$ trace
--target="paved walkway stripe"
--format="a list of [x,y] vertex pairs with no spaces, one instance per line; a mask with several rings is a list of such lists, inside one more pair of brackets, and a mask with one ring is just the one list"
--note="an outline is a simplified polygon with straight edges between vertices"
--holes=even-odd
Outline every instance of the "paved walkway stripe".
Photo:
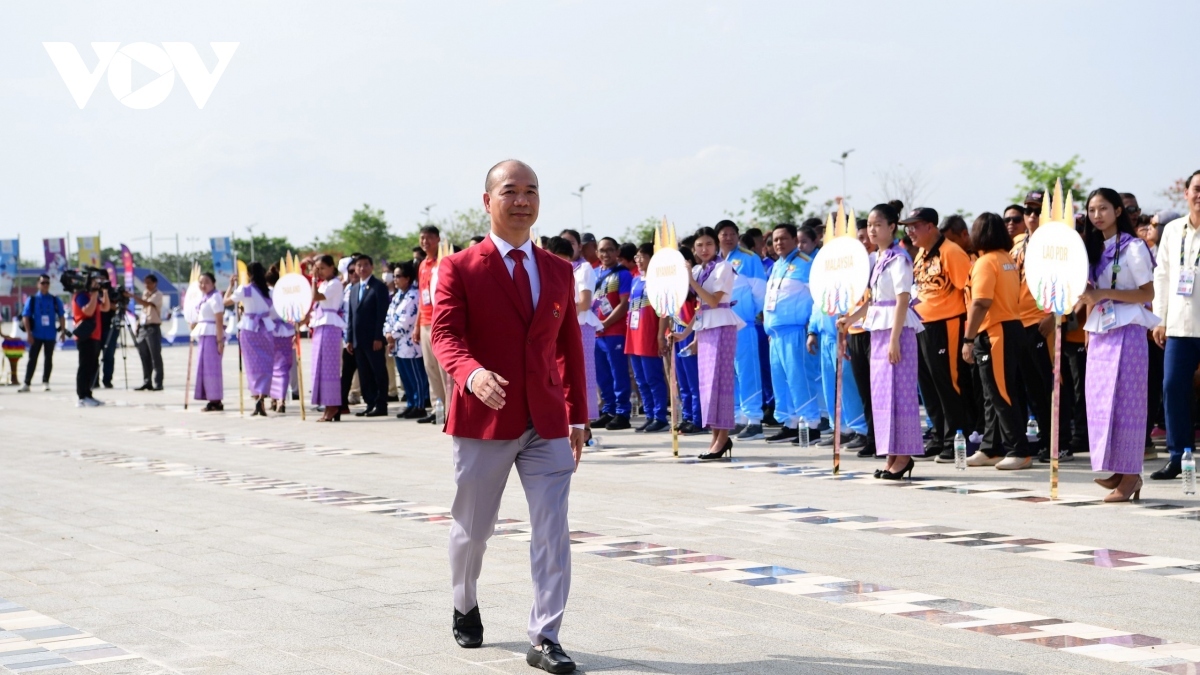
[[[571,531],[572,551],[658,567],[667,571],[699,575],[712,580],[745,585],[869,611],[903,617],[952,628],[977,632],[1115,662],[1121,662],[1169,673],[1194,673],[1200,670],[1200,646],[1081,623],[854,580],[647,542],[627,537]],[[450,524],[449,509],[358,493],[110,452],[68,450],[57,453],[62,456],[147,473],[183,478],[367,512],[394,515],[415,521]],[[528,522],[507,519],[498,521],[495,533],[498,537],[528,542],[531,536]]]
[[28,609],[20,604],[0,598],[0,671],[19,673],[142,658],[134,654],[48,616]]
[[870,516],[776,503],[766,504],[711,507],[716,511],[757,515],[776,520],[883,534],[899,537],[970,547],[980,550],[997,551],[1027,557],[1076,563],[1126,572],[1141,572],[1180,580],[1200,583],[1200,561],[1159,556],[1016,536],[987,531]]
[[131,432],[162,436],[170,438],[182,438],[235,445],[320,456],[345,456],[378,455],[375,451],[359,450],[321,445],[242,436],[231,434],[181,428],[170,428],[159,426],[128,427]]

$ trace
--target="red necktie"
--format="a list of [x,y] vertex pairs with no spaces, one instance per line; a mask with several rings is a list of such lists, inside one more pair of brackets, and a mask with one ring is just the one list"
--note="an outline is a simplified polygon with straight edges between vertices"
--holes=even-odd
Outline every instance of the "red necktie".
[[534,307],[530,279],[528,273],[523,264],[525,253],[518,249],[513,249],[507,255],[515,262],[512,277],[516,287],[518,295],[522,303],[522,308],[524,316],[527,321],[532,318]]

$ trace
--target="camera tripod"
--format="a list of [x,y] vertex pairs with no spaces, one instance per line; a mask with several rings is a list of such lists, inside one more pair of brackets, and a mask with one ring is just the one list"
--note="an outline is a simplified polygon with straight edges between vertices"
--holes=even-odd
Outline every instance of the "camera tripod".
[[126,322],[126,314],[128,307],[128,299],[119,301],[114,305],[115,310],[110,322],[110,329],[101,350],[101,366],[97,371],[96,379],[93,384],[94,388],[99,386],[103,369],[103,360],[105,355],[115,339],[120,335],[119,343],[122,361],[124,382],[124,388],[128,390],[127,342],[125,328],[132,334],[132,327]]

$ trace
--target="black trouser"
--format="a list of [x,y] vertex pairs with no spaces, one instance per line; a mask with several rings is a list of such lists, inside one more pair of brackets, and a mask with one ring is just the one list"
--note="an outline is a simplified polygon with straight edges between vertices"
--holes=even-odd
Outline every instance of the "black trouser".
[[162,346],[161,331],[161,324],[142,324],[139,328],[136,344],[142,365],[144,385],[161,389],[163,382],[163,365],[161,353]]
[[349,406],[349,393],[352,387],[353,379],[357,369],[356,357],[348,351],[347,347],[343,347],[341,358],[341,391],[342,407],[345,408]]
[[953,451],[954,439],[957,430],[969,435],[974,425],[970,408],[960,389],[967,366],[961,357],[962,316],[948,319],[923,323],[924,330],[917,334],[918,354],[918,383],[927,413],[930,419],[932,436],[926,447],[939,451]]
[[963,387],[964,397],[971,408],[972,418],[974,422],[974,431],[983,436],[986,430],[987,408],[984,403],[983,385],[977,364],[968,364],[968,375],[970,382],[970,395]]
[[1024,328],[1028,349],[1024,360],[1030,367],[1029,373],[1022,371],[1022,376],[1028,409],[1025,414],[1032,414],[1037,421],[1039,430],[1037,449],[1048,449],[1050,444],[1051,422],[1051,397],[1053,389],[1053,367],[1046,339],[1038,329],[1038,324]]
[[366,344],[361,347],[356,347],[354,352],[363,399],[369,410],[386,412],[388,407],[387,394],[388,383],[384,349],[373,350],[370,344]]
[[76,343],[79,356],[79,363],[77,372],[76,385],[77,396],[81,400],[92,397],[92,390],[99,367],[99,356],[101,348],[101,342],[97,340],[88,338],[81,339],[77,338]]
[[1064,341],[1062,345],[1062,353],[1060,366],[1062,379],[1060,394],[1060,450],[1063,446],[1062,439],[1070,438],[1066,446],[1073,452],[1087,452],[1089,448],[1086,408],[1085,386],[1087,353],[1084,344]]
[[1165,378],[1164,365],[1165,352],[1154,341],[1148,332],[1148,391],[1147,404],[1148,408],[1147,421],[1146,447],[1151,448],[1150,432],[1156,424],[1165,431],[1165,417],[1162,399],[1163,390],[1159,383],[1163,382]]
[[118,330],[115,326],[106,330],[102,338],[102,382],[107,386],[111,386],[115,365],[115,352],[123,336],[118,332],[112,332]]
[[44,349],[43,383],[49,383],[50,378],[53,366],[53,355],[55,347],[55,342],[53,339],[49,340],[45,340],[34,338],[31,341],[24,382],[26,386],[30,385],[37,365],[40,352]]
[[864,408],[864,414],[868,429],[866,449],[874,453],[875,442],[873,416],[871,400],[870,370],[871,337],[869,331],[860,333],[851,333],[847,335],[847,351],[853,376]]
[[982,451],[993,457],[1001,454],[1001,449],[1010,457],[1032,457],[1033,451],[1025,436],[1027,402],[1021,380],[1028,376],[1032,367],[1029,362],[1026,334],[1019,320],[1005,322],[977,335],[973,347],[973,354],[980,371],[987,406],[993,411],[996,419],[994,429],[990,424]]

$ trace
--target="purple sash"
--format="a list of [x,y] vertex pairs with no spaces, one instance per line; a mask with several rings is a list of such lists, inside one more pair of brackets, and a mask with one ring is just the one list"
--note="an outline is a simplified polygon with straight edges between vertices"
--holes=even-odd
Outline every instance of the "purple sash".
[[880,254],[876,261],[874,269],[872,271],[869,284],[871,288],[874,288],[885,266],[895,258],[901,257],[908,258],[908,255],[898,242]]
[[698,284],[702,286],[709,278],[713,272],[719,259],[715,258],[704,265],[698,278],[697,279]]
[[1093,285],[1098,285],[1098,278],[1099,272],[1112,263],[1117,256],[1118,252],[1124,251],[1129,245],[1135,241],[1141,241],[1125,233],[1122,232],[1117,234],[1117,241],[1115,245],[1110,248],[1106,246],[1097,264],[1091,267],[1090,271],[1089,278]]

